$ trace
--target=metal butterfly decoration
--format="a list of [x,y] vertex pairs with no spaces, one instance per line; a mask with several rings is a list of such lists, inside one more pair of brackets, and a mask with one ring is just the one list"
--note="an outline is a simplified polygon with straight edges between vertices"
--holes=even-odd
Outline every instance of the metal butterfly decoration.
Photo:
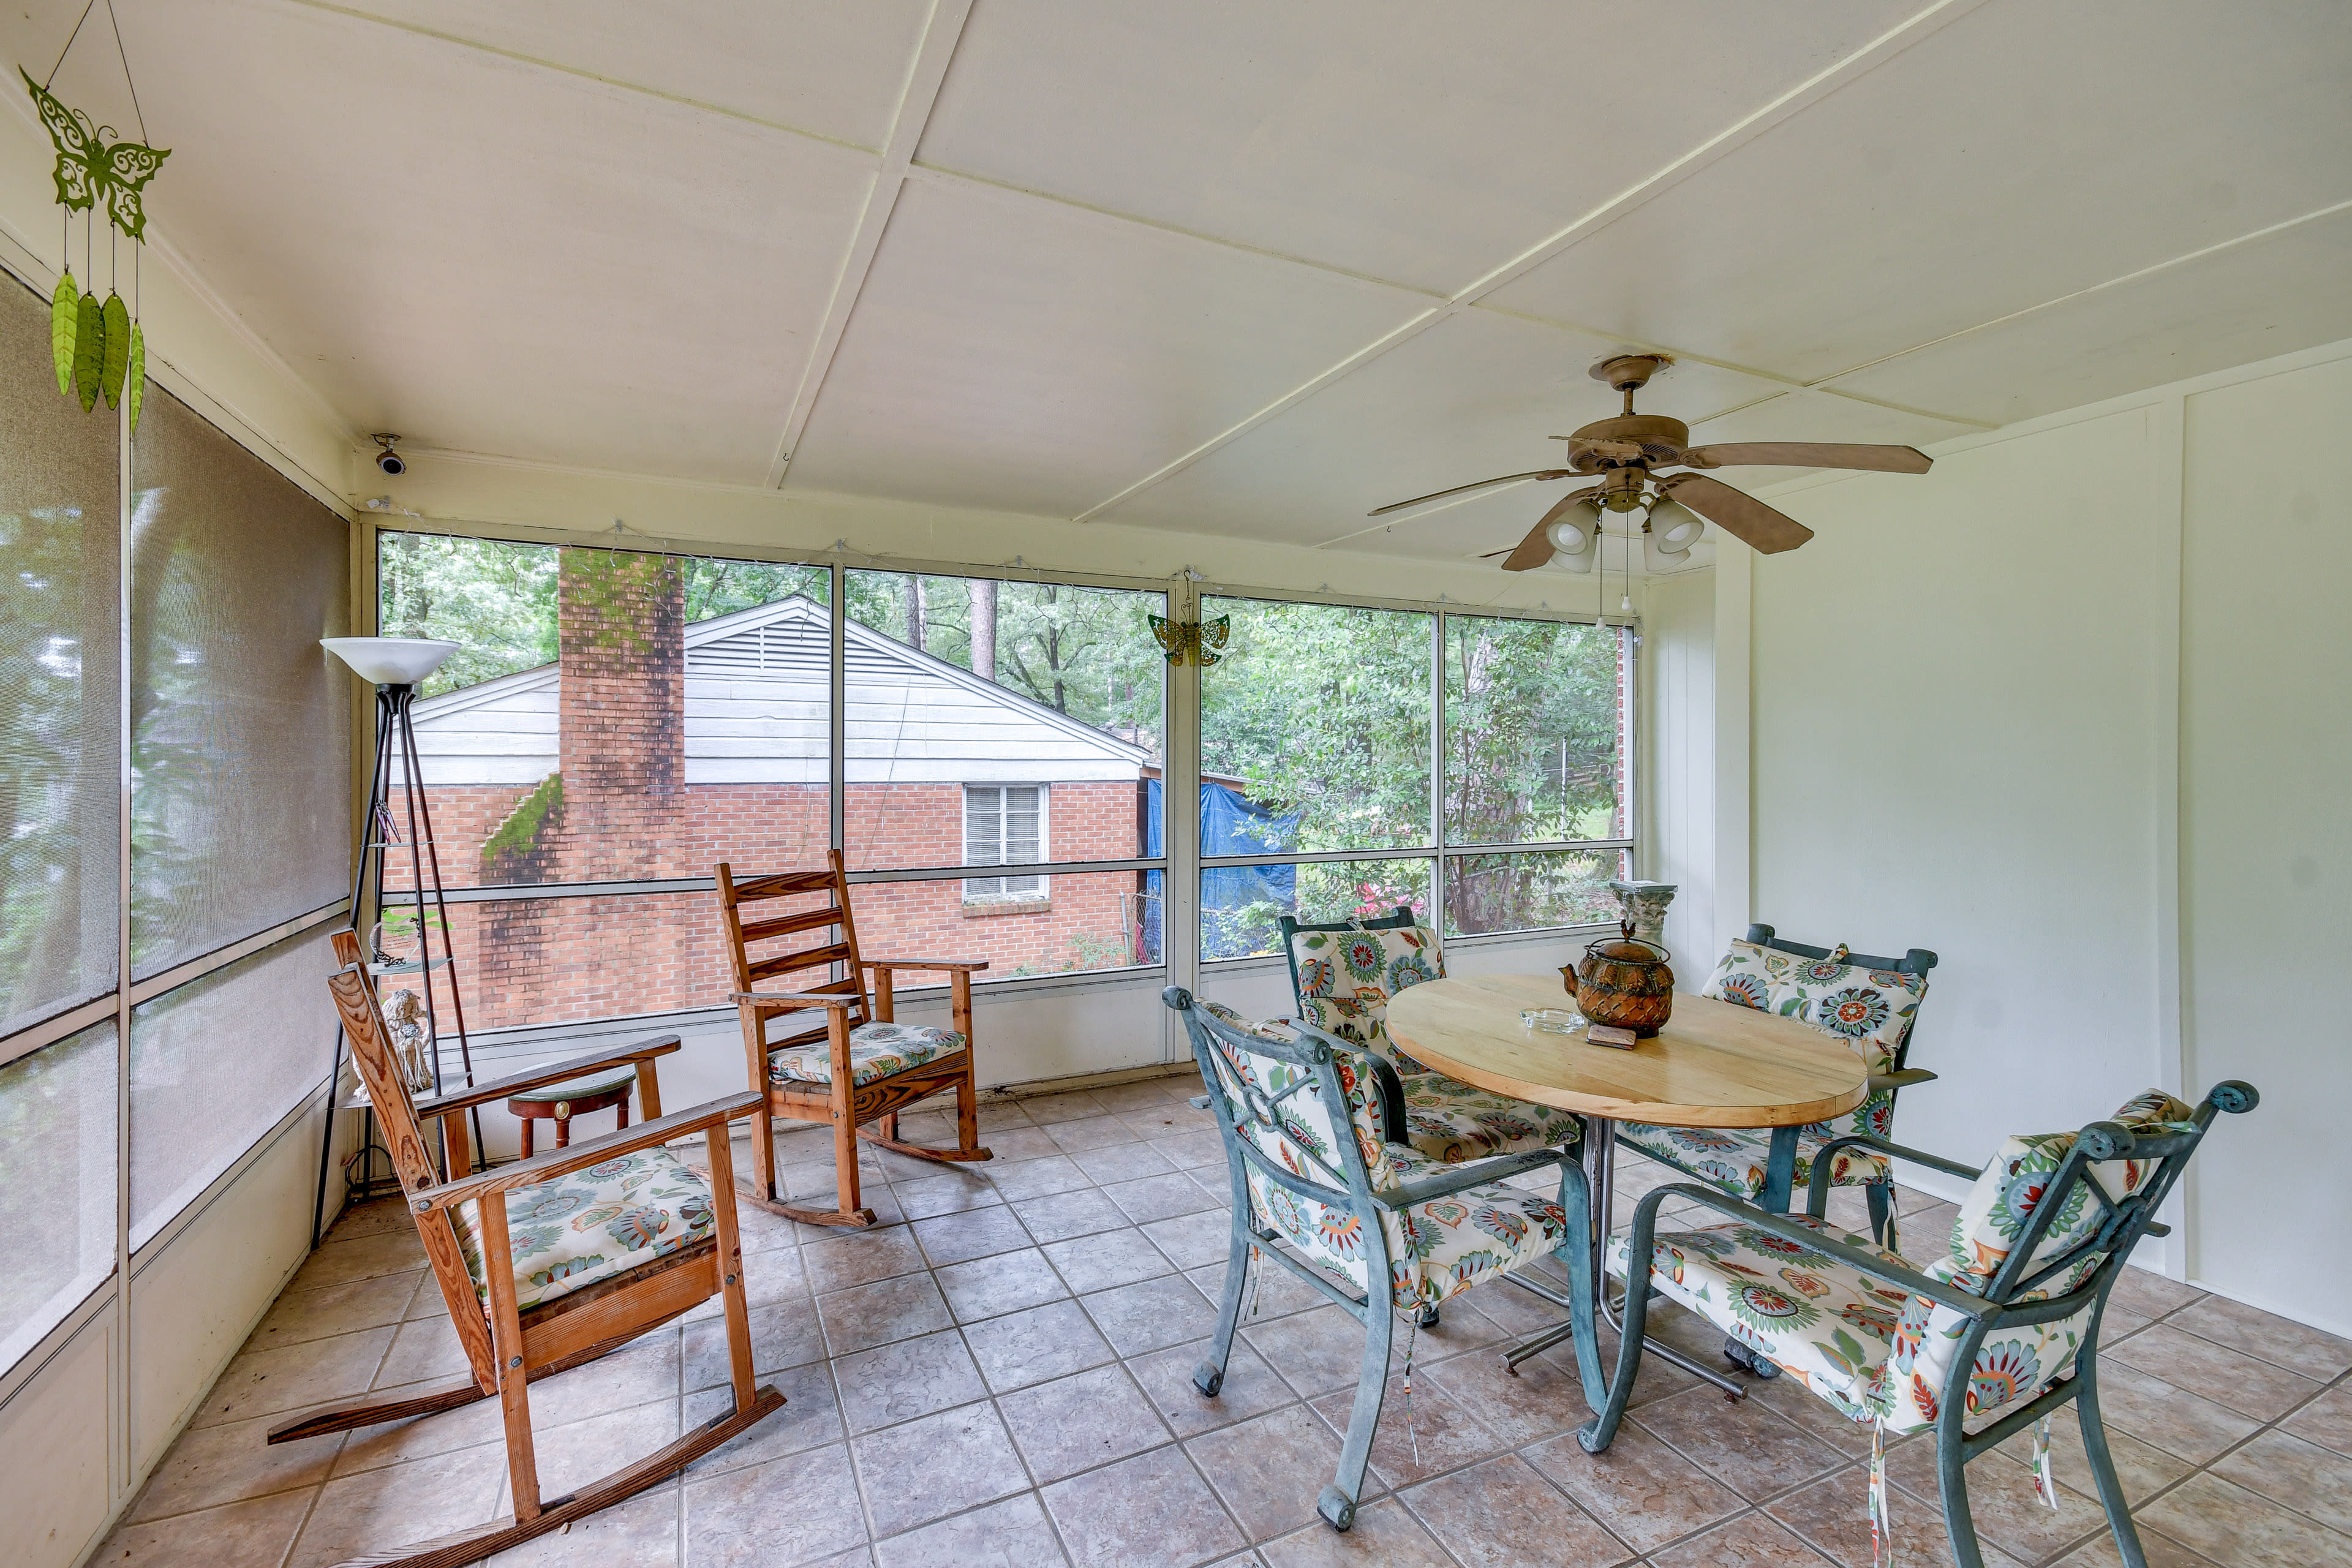
[[[121,138],[110,127],[66,104],[20,65],[20,73],[58,151],[54,180],[64,219],[65,258],[52,303],[52,354],[60,394],[77,396],[85,413],[102,396],[110,410],[128,401],[128,426],[135,434],[143,403],[145,356],[143,332],[136,318],[138,260],[144,245],[143,190],[171,152]],[[110,233],[110,292],[103,303],[76,280],[70,264],[71,214],[93,214],[102,205],[111,226],[133,243],[133,304],[126,305],[114,283],[116,251]],[[95,272],[94,239],[85,220],[85,273]]]
[[1224,648],[1230,634],[1230,616],[1220,616],[1214,621],[1194,624],[1176,622],[1156,615],[1148,617],[1153,635],[1166,653],[1166,662],[1172,667],[1185,664],[1188,658],[1203,668],[1220,663],[1222,655],[1215,650]]

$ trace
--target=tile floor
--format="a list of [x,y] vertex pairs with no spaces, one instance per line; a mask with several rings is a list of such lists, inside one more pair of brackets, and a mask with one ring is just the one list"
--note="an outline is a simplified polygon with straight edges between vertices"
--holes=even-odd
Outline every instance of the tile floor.
[[[1584,1414],[1570,1368],[1556,1354],[1504,1375],[1498,1344],[1550,1321],[1549,1306],[1502,1284],[1458,1297],[1416,1347],[1411,1429],[1394,1384],[1356,1530],[1340,1538],[1313,1517],[1350,1404],[1360,1330],[1283,1273],[1266,1279],[1218,1402],[1202,1401],[1188,1381],[1215,1313],[1225,1242],[1223,1155],[1187,1076],[989,1106],[982,1123],[997,1161],[968,1171],[870,1153],[868,1199],[887,1224],[862,1235],[816,1231],[743,1210],[758,1371],[790,1404],[660,1488],[496,1560],[501,1563],[848,1565],[1298,1568],[1348,1563],[1442,1567],[1870,1563],[1864,1501],[1867,1436],[1783,1378],[1738,1404],[1653,1360],[1629,1422],[1606,1457],[1584,1456],[1571,1430]],[[463,1362],[403,1210],[382,1202],[349,1213],[278,1300],[93,1563],[307,1568],[432,1537],[507,1511],[495,1405],[270,1449],[262,1433],[290,1413],[460,1373]],[[2114,1299],[2105,1384],[2115,1450],[2155,1568],[2352,1565],[2352,1343],[2132,1270]],[[533,1386],[541,1472],[550,1494],[612,1469],[724,1407],[722,1335],[709,1308],[602,1362]],[[2073,1426],[2053,1444],[2063,1505],[2054,1514],[2034,1499],[2022,1437],[1970,1468],[1977,1519],[1992,1563],[2116,1563]],[[1911,1563],[1948,1562],[1929,1446],[1912,1439],[1890,1458],[1896,1541]],[[826,1134],[800,1129],[778,1138],[793,1194],[813,1198],[832,1189]],[[1717,1338],[1672,1307],[1654,1316],[1664,1337],[1710,1356]],[[1932,1237],[1950,1209],[1908,1194],[1909,1234]],[[1622,1203],[1664,1174],[1629,1155]],[[909,1116],[910,1136],[947,1138]]]

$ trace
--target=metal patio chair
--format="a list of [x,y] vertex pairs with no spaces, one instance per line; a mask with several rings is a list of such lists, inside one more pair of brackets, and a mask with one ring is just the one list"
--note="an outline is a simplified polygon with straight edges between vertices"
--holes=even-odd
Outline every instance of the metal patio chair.
[[[1823,1219],[1832,1171],[1816,1159],[1805,1216],[1780,1215],[1698,1184],[1673,1184],[1648,1194],[1607,1249],[1611,1272],[1627,1275],[1629,1257],[1649,1258],[1648,1289],[1628,1288],[1619,1359],[1603,1411],[1578,1433],[1587,1452],[1602,1452],[1613,1437],[1639,1369],[1646,1310],[1653,1292],[1704,1316],[1854,1420],[1874,1426],[1870,1510],[1877,1541],[1887,1545],[1884,1452],[1887,1436],[1933,1429],[1945,1519],[1958,1568],[1982,1568],[1966,1486],[1966,1464],[2029,1426],[2035,1428],[2035,1484],[2056,1505],[2047,1465],[2048,1417],[2068,1401],[2076,1404],[2085,1451],[2123,1563],[2147,1568],[2109,1451],[2098,1405],[2097,1356],[2102,1311],[2127,1256],[2143,1235],[2166,1233],[2153,1219],[2218,1111],[2250,1112],[2260,1099],[2251,1085],[2225,1080],[2194,1108],[2155,1089],[2076,1132],[2010,1137],[1982,1171],[1864,1133],[1831,1140],[1823,1155],[1854,1145],[1974,1179],[1943,1256],[1923,1267]],[[1727,1216],[1727,1225],[1658,1235],[1654,1224],[1661,1203],[1685,1198]]]
[[[1589,1221],[1583,1172],[1562,1150],[1543,1149],[1448,1166],[1385,1139],[1363,1051],[1309,1026],[1286,1031],[1245,1023],[1171,986],[1161,996],[1183,1019],[1224,1143],[1230,1174],[1232,1230],[1217,1327],[1208,1357],[1194,1369],[1193,1384],[1205,1398],[1219,1395],[1251,1269],[1271,1258],[1365,1324],[1366,1336],[1358,1388],[1334,1482],[1319,1493],[1318,1512],[1335,1530],[1352,1525],[1385,1391],[1395,1313],[1417,1317],[1455,1293],[1560,1252],[1588,1246]],[[1561,1174],[1559,1196],[1501,1184],[1505,1178],[1557,1165]]]

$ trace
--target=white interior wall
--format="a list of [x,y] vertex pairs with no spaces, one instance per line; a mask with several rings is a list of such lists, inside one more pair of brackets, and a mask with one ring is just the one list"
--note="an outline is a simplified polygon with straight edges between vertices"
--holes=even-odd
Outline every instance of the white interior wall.
[[[1819,534],[1801,552],[1755,559],[1748,585],[1717,573],[1717,732],[1748,740],[1717,755],[1718,928],[1761,918],[1792,937],[1887,952],[1921,945],[1940,952],[1913,1061],[1943,1076],[1905,1095],[1897,1135],[1974,1162],[2005,1133],[2080,1125],[2151,1084],[2195,1097],[2221,1078],[2244,1077],[2265,1095],[2254,1117],[2221,1123],[2190,1170],[2180,1235],[2139,1257],[2215,1290],[2339,1332],[2351,1331],[2352,1263],[2318,1239],[2352,1230],[2352,1178],[2323,1158],[2282,1187],[2277,1151],[2323,1148],[2352,1086],[2331,962],[2352,933],[2340,807],[2352,734],[2340,696],[2352,641],[2336,599],[2352,551],[2347,500],[2314,461],[2352,415],[2352,342],[2271,361],[1942,446],[1929,477],[1861,475],[1800,480],[1771,498]],[[1679,606],[1653,586],[1651,637],[1662,643]],[[2248,483],[2249,432],[2264,453],[2292,456]]]

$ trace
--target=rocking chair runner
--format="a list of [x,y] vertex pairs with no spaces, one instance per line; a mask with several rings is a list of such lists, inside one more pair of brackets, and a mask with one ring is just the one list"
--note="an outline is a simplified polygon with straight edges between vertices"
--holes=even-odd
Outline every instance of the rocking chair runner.
[[[297,1418],[269,1431],[271,1444],[445,1411],[492,1396],[502,1402],[514,1513],[484,1526],[355,1562],[383,1568],[459,1568],[634,1496],[729,1441],[785,1403],[772,1387],[756,1387],[731,1180],[728,1124],[751,1109],[757,1097],[742,1093],[661,1116],[653,1059],[680,1048],[676,1036],[550,1064],[459,1093],[415,1103],[392,1052],[354,934],[332,937],[342,969],[328,982],[437,1282],[471,1367],[470,1376],[441,1390]],[[722,1296],[734,1407],[617,1472],[555,1500],[541,1496],[527,1394],[529,1383],[596,1359],[716,1295]],[[464,1112],[518,1091],[625,1063],[637,1068],[645,1121],[635,1127],[472,1176],[438,1182],[418,1117],[441,1119],[452,1171],[467,1169]],[[670,1139],[702,1131],[711,1167],[708,1183],[663,1147]]]
[[[865,960],[859,954],[843,855],[835,849],[825,868],[735,880],[728,862],[716,867],[717,890],[729,942],[750,1082],[759,1100],[751,1112],[753,1179],[742,1190],[751,1202],[802,1223],[845,1227],[871,1226],[877,1215],[862,1205],[856,1145],[859,1137],[901,1154],[940,1162],[985,1161],[992,1152],[979,1144],[972,1050],[971,973],[988,968],[987,961]],[[827,1211],[786,1204],[776,1182],[772,1117],[830,1122],[835,1137],[837,1207]],[[893,977],[900,971],[946,973],[950,975],[953,1030],[895,1023]],[[957,1098],[959,1142],[950,1150],[899,1141],[898,1110],[950,1087]],[[770,1017],[818,1008],[825,1013],[824,1024],[775,1042],[765,1037]],[[743,905],[821,895],[823,903],[746,921]],[[761,991],[759,983],[817,968],[820,991]],[[839,937],[754,958],[750,949],[804,932]],[[875,978],[870,1007],[864,977],[869,970]],[[836,963],[845,970],[845,979],[828,978]]]

